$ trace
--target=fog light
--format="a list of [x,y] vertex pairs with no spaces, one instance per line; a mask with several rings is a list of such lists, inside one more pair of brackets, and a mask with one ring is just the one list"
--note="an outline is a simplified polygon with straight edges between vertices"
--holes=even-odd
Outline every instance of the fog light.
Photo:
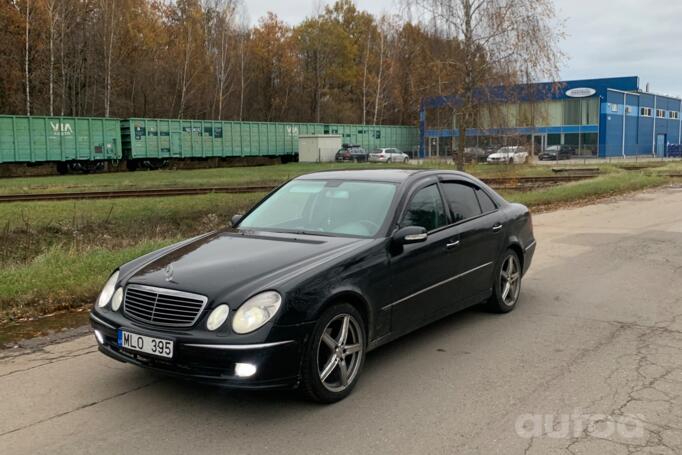
[[239,377],[248,377],[253,376],[256,372],[256,366],[252,364],[246,363],[236,363],[235,368],[235,374]]
[[100,331],[95,329],[94,332],[96,338],[99,343],[100,344],[104,344],[104,338],[101,332]]

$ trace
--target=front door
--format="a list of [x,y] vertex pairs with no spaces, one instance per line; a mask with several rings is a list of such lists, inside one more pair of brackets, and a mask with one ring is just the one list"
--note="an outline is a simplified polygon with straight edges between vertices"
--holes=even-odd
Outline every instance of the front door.
[[392,332],[396,334],[402,334],[422,325],[432,319],[434,309],[443,302],[454,301],[455,297],[451,293],[446,281],[458,273],[452,269],[449,251],[457,246],[457,232],[448,226],[446,210],[439,188],[434,179],[432,183],[422,186],[412,193],[400,222],[400,227],[411,226],[421,226],[428,230],[428,238],[424,242],[404,246],[402,251],[394,253],[391,258],[391,269],[392,283],[390,293],[392,302],[384,308],[391,310]]

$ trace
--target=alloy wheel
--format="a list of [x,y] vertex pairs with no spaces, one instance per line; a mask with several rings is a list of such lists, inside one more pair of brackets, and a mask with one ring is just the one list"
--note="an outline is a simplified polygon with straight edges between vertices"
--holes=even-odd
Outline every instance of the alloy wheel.
[[319,378],[323,386],[331,392],[341,392],[354,382],[360,368],[364,351],[364,344],[363,333],[357,320],[351,314],[337,314],[326,326],[318,343],[316,354]]
[[516,256],[512,254],[506,257],[503,263],[500,273],[500,293],[503,303],[508,306],[513,306],[516,302],[518,298],[520,290],[520,281],[521,273],[519,261]]

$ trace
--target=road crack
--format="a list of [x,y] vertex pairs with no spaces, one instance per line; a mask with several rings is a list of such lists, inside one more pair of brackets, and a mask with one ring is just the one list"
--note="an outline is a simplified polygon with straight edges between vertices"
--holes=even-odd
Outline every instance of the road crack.
[[73,409],[30,423],[5,432],[0,434],[0,438],[4,437],[10,434],[14,433],[63,417],[79,411],[85,409],[122,397],[140,390],[163,381],[163,379],[157,379],[126,391],[98,400],[81,405]]

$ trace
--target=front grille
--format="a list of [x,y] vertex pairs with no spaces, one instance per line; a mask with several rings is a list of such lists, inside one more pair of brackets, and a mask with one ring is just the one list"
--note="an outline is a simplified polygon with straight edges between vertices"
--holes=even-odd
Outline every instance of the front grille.
[[133,319],[161,326],[188,327],[194,325],[200,316],[207,302],[207,297],[201,295],[168,289],[133,284],[126,287],[123,309],[125,314]]

